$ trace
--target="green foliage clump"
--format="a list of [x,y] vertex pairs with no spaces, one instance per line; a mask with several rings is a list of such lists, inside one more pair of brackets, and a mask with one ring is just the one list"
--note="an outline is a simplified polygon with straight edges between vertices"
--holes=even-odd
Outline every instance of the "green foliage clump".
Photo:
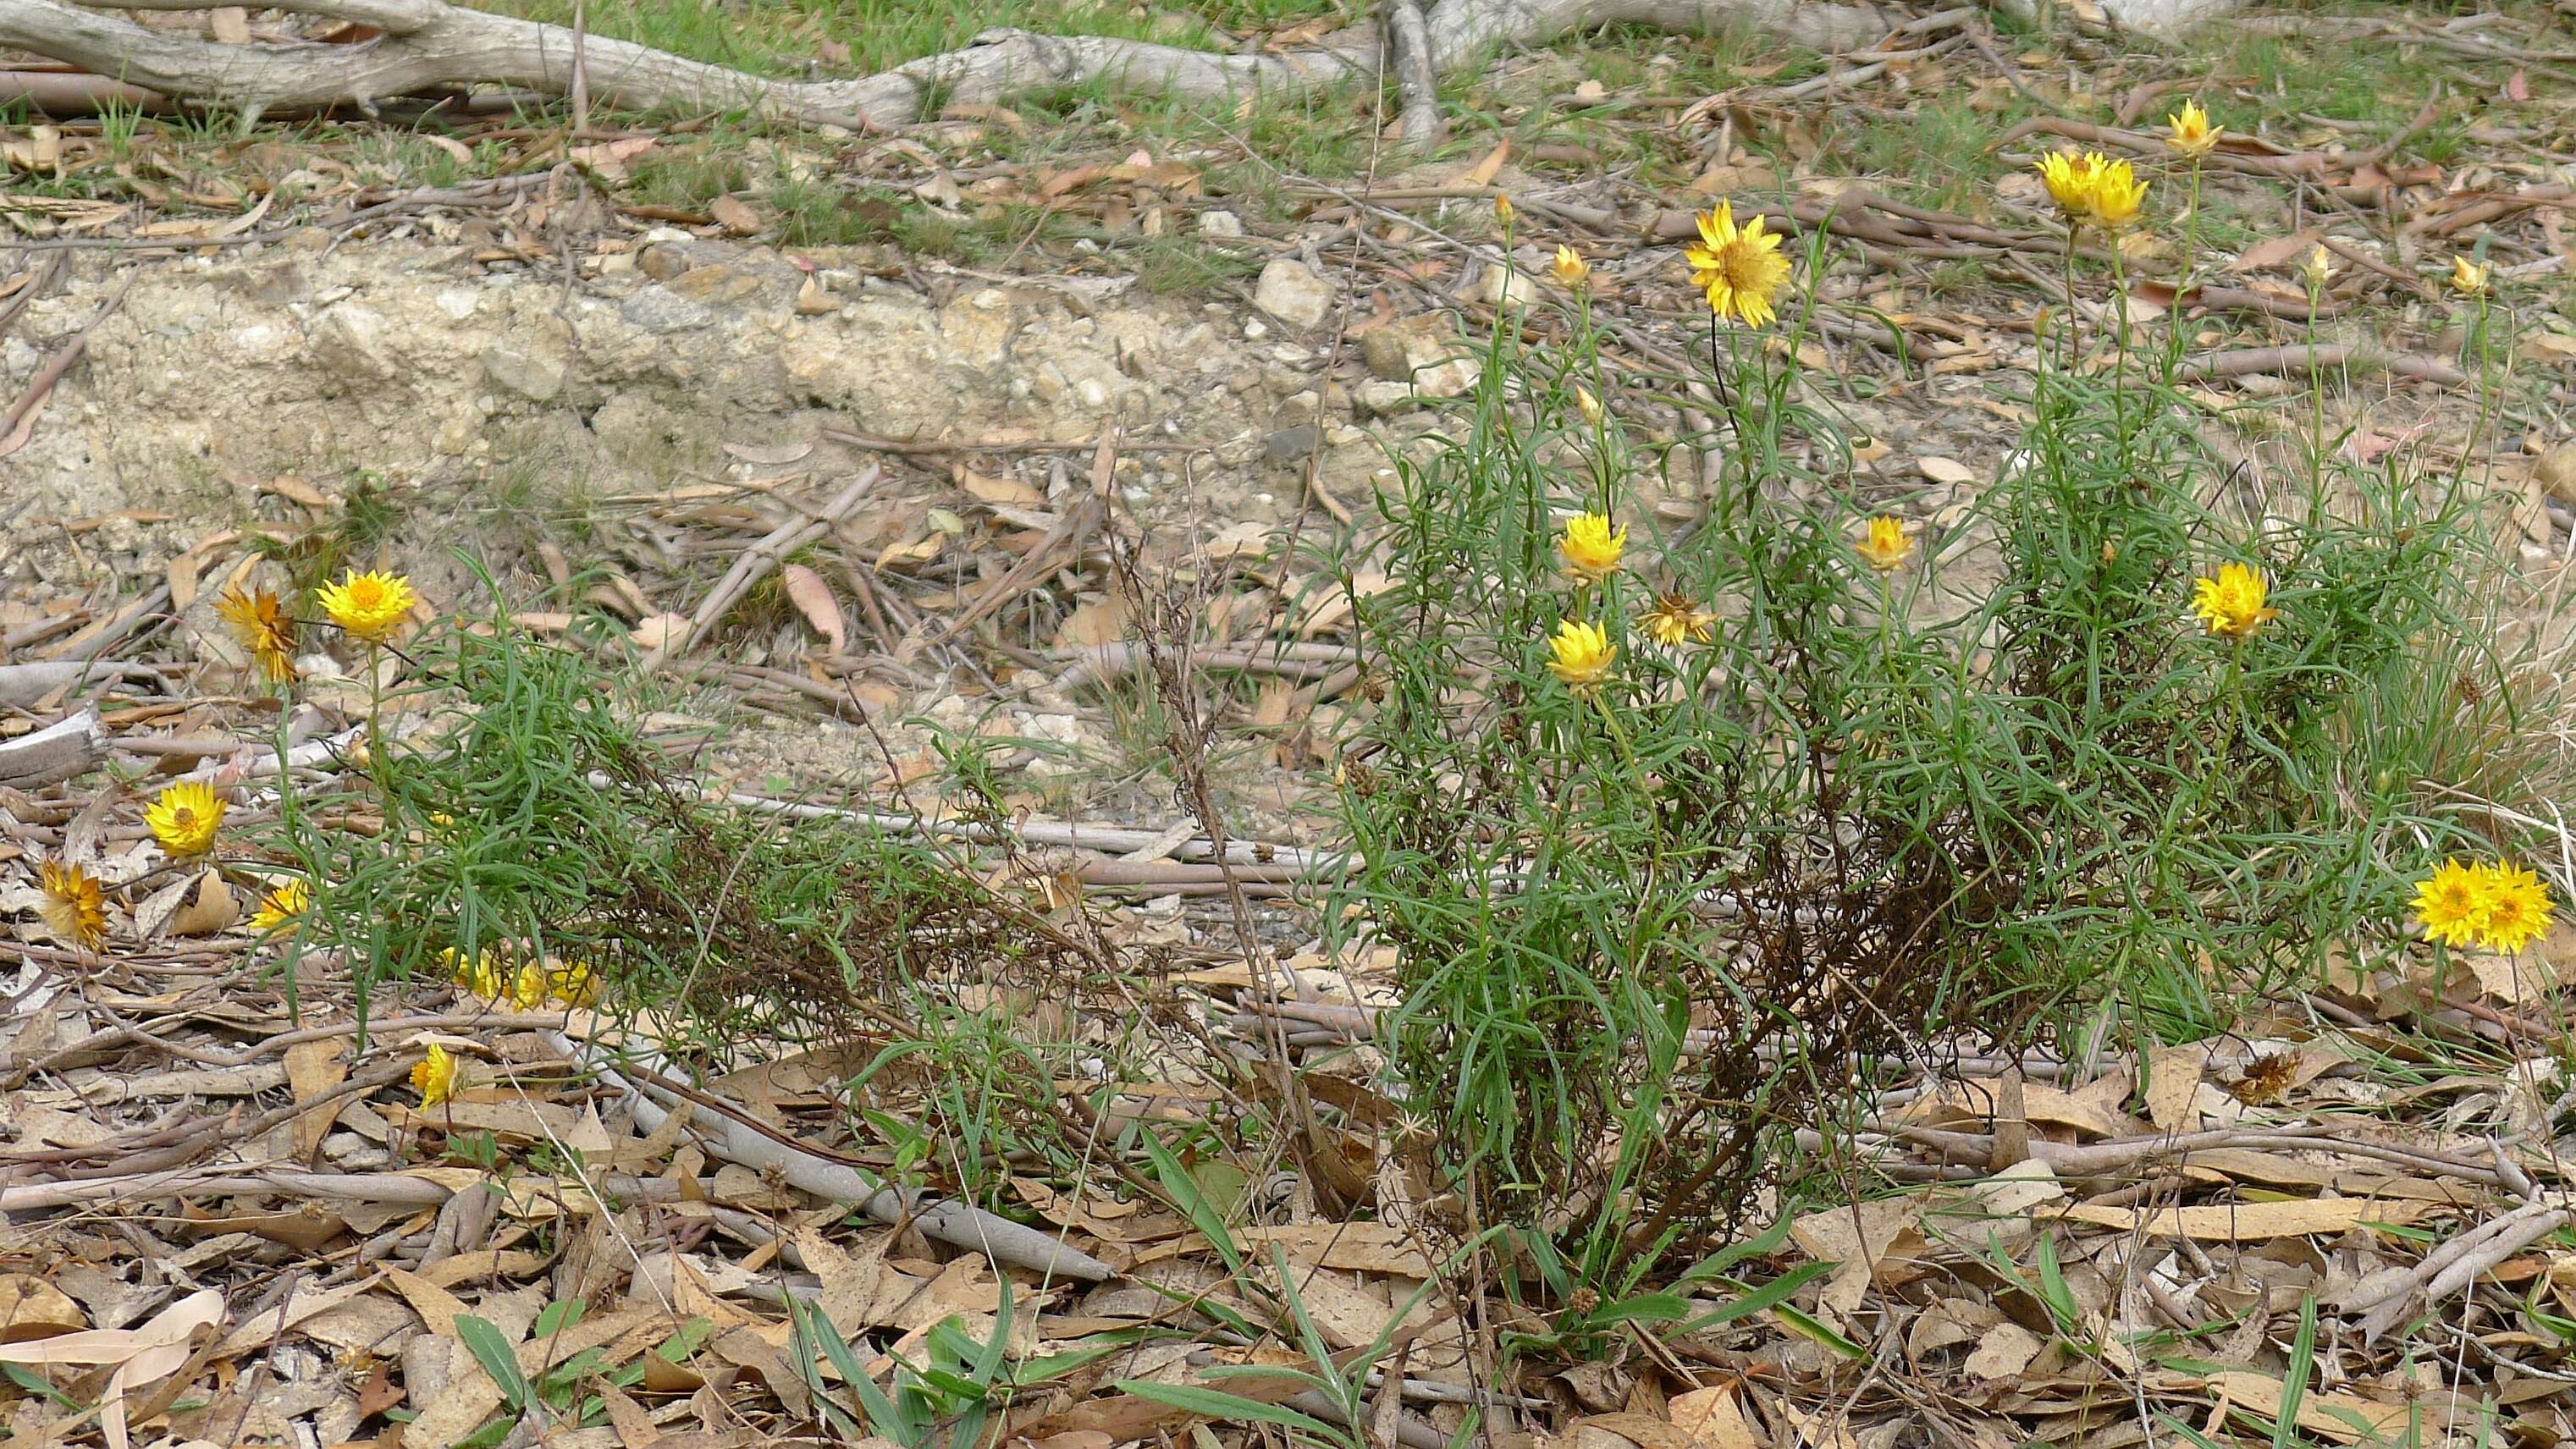
[[[1808,318],[1784,312],[1778,338],[1720,327],[1694,391],[1720,419],[1697,443],[1725,462],[1688,524],[1657,535],[1624,431],[1591,400],[1609,392],[1578,290],[1563,346],[1523,350],[1508,330],[1492,338],[1477,389],[1430,452],[1398,456],[1377,545],[1394,588],[1354,601],[1378,709],[1348,751],[1343,799],[1359,865],[1331,918],[1399,948],[1406,1001],[1388,1036],[1438,1175],[1458,1192],[1461,1237],[1512,1226],[1551,1278],[1616,1288],[1662,1258],[1711,1247],[1795,1160],[1798,1137],[1886,1058],[1958,1043],[2007,1047],[2104,1028],[2193,1033],[2226,1019],[2237,994],[2313,977],[2332,952],[2400,939],[2409,876],[2470,832],[2432,772],[2500,743],[2520,755],[2480,784],[2528,792],[2553,765],[2531,747],[2484,625],[2497,567],[2462,479],[2340,465],[2323,436],[2275,482],[2213,458],[2175,362],[2128,337],[2076,339],[2032,380],[2028,431],[1962,519],[1880,536],[1910,556],[1869,558],[1851,444],[1796,363]],[[2231,563],[2258,572],[2276,612],[2247,631],[2216,632],[2194,611],[2195,586]],[[1564,524],[1585,514],[1631,534],[1621,565],[1594,582],[1568,576]],[[1569,621],[1601,629],[1616,653],[1597,688],[1550,649]],[[2466,714],[2420,688],[2430,678],[2486,703]]]

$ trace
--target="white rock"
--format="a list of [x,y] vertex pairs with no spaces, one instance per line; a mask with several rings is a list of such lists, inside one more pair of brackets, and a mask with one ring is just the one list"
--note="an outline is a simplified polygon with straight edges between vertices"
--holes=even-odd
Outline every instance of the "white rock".
[[1337,295],[1333,286],[1301,260],[1282,256],[1265,265],[1256,286],[1255,303],[1261,310],[1283,323],[1298,328],[1316,328],[1330,315]]
[[1240,238],[1245,234],[1242,222],[1237,214],[1224,210],[1214,210],[1203,213],[1199,219],[1198,228],[1203,236],[1214,238]]

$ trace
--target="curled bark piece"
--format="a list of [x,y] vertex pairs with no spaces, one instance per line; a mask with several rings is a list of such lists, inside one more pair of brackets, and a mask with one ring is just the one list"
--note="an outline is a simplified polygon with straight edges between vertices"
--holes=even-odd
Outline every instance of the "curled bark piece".
[[0,786],[31,789],[72,778],[92,768],[105,752],[106,739],[98,710],[92,705],[29,735],[0,744]]
[[[1027,1267],[1062,1278],[1098,1283],[1115,1276],[1110,1266],[1041,1232],[958,1201],[935,1199],[919,1190],[883,1188],[851,1168],[779,1142],[715,1111],[694,1107],[695,1123],[714,1137],[709,1149],[727,1160],[778,1176],[801,1190],[856,1207],[882,1222],[911,1221],[928,1238],[983,1253],[997,1262]],[[651,1087],[634,1084],[605,1062],[606,1053],[586,1041],[578,1045],[563,1032],[548,1031],[547,1040],[569,1060],[584,1063],[625,1094],[644,1133],[657,1130],[670,1113]]]

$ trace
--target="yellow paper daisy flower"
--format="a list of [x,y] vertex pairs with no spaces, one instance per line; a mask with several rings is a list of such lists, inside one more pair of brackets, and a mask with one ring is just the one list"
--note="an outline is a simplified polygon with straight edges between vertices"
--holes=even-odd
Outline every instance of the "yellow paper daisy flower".
[[553,998],[570,1007],[585,1008],[596,1005],[601,995],[603,982],[599,971],[587,960],[573,959],[558,963],[548,974],[547,987]]
[[184,859],[203,855],[212,847],[227,806],[204,782],[184,781],[165,788],[146,809],[146,822],[153,836],[172,857]]
[[2509,954],[2518,953],[2552,927],[2553,905],[2546,885],[2529,869],[2503,862],[2478,867],[2486,898],[2479,940],[2488,948]]
[[353,636],[369,643],[383,643],[408,616],[417,602],[417,595],[406,575],[392,573],[347,571],[339,583],[322,586],[316,599],[332,622]]
[[252,930],[264,936],[290,928],[309,910],[312,898],[309,886],[304,881],[294,880],[265,893],[250,922]]
[[2186,100],[2178,111],[2168,117],[2168,142],[2177,153],[2197,158],[2205,155],[2215,148],[2223,129],[2212,125],[2206,111],[2194,100]]
[[1602,581],[1618,571],[1627,541],[1627,530],[1623,525],[1614,532],[1607,514],[1583,513],[1567,521],[1558,543],[1558,550],[1570,575],[1586,583]]
[[441,959],[448,968],[456,985],[469,993],[489,998],[498,998],[504,990],[503,966],[493,953],[479,950],[470,959],[451,946],[442,950]]
[[61,943],[93,953],[104,943],[108,929],[100,882],[80,865],[49,861],[40,866],[39,879],[43,898],[38,911],[49,932]]
[[2036,167],[2051,198],[2070,221],[2082,219],[2088,213],[2092,186],[2097,168],[2106,163],[2101,154],[2060,151],[2041,158]]
[[2413,906],[2425,939],[2457,946],[2472,944],[2483,935],[2488,902],[2488,881],[2482,869],[2449,858],[2418,884]]
[[1780,237],[1766,232],[1766,219],[1758,215],[1740,229],[1734,221],[1730,202],[1720,201],[1713,210],[1696,218],[1700,241],[1685,248],[1685,257],[1692,270],[1691,283],[1702,290],[1712,312],[1721,319],[1731,318],[1751,327],[1765,326],[1776,316],[1775,297],[1790,272],[1789,260],[1779,254]]
[[457,1060],[441,1045],[433,1043],[422,1060],[410,1072],[410,1083],[419,1094],[421,1107],[428,1108],[451,1099],[456,1091],[460,1074]]
[[1879,515],[1869,520],[1865,537],[1855,544],[1855,549],[1873,569],[1883,573],[1895,570],[1905,562],[1914,549],[1914,541],[1906,532],[1900,520],[1892,515]]
[[2454,256],[2449,284],[2455,292],[2467,297],[2479,296],[2488,290],[2493,270],[2489,264],[2475,262],[2465,255]]
[[1552,265],[1553,276],[1559,284],[1569,289],[1578,289],[1587,284],[1591,269],[1585,259],[1572,246],[1560,245],[1555,249]]
[[1699,607],[1696,600],[1678,591],[1660,594],[1653,606],[1640,619],[1641,626],[1649,638],[1666,647],[1679,647],[1688,643],[1709,643],[1713,637],[1716,614]]
[[217,603],[216,611],[238,643],[249,652],[270,684],[284,683],[296,677],[294,625],[274,593],[264,588],[248,594],[237,588],[228,590]]
[[2147,182],[2136,177],[2130,163],[2124,159],[2097,164],[2086,194],[2086,219],[2096,226],[2108,230],[2126,226],[2134,222],[2141,213]]
[[1598,691],[1608,679],[1618,651],[1609,642],[1605,630],[1598,626],[1570,619],[1562,621],[1550,642],[1551,656],[1547,668],[1574,694],[1587,697]]
[[2280,611],[2265,606],[2269,586],[2260,571],[2241,564],[2224,564],[2215,576],[2195,580],[2192,611],[2206,626],[2208,633],[2240,640],[2251,636],[2261,625],[2278,616]]

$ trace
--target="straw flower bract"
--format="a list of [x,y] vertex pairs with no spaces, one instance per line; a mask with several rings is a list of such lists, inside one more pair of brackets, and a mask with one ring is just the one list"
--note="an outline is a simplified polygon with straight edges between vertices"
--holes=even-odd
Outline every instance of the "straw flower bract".
[[433,1043],[422,1060],[411,1070],[410,1083],[420,1095],[420,1104],[424,1109],[452,1099],[458,1084],[459,1068],[455,1058],[441,1045]]
[[227,625],[231,634],[252,656],[269,684],[282,684],[296,677],[294,623],[284,612],[278,597],[265,587],[248,594],[237,588],[228,590],[217,603],[216,612]]
[[212,847],[227,806],[206,783],[185,780],[165,788],[146,809],[146,822],[153,836],[172,857],[184,859],[205,854]]
[[1713,639],[1716,614],[1700,607],[1691,596],[1677,592],[1667,592],[1658,596],[1656,602],[1640,619],[1641,626],[1649,638],[1666,647],[1679,647],[1689,643],[1708,643]]
[[1901,566],[1912,553],[1915,541],[1906,533],[1901,520],[1891,515],[1880,515],[1869,519],[1865,536],[1854,545],[1855,549],[1874,570],[1883,573],[1891,572]]
[[2491,284],[2492,265],[2473,261],[2465,255],[2455,255],[2448,283],[2453,290],[2463,296],[2474,297],[2484,294]]
[[339,583],[323,585],[316,599],[336,626],[370,644],[382,644],[407,617],[417,602],[417,595],[406,575],[373,571],[361,573],[352,568]]
[[1713,314],[1722,319],[1731,318],[1753,327],[1764,326],[1776,316],[1775,296],[1791,272],[1788,260],[1779,254],[1780,237],[1766,231],[1766,219],[1757,215],[1739,229],[1734,220],[1730,202],[1721,201],[1709,212],[1695,218],[1700,240],[1685,249],[1693,286],[1701,289]]
[[310,908],[312,897],[309,886],[304,881],[294,880],[265,893],[249,924],[253,930],[264,936],[292,927]]
[[2224,128],[2211,125],[2207,112],[2194,100],[2186,100],[2178,111],[2168,117],[2168,142],[2177,153],[2196,158],[2204,156],[2214,149]]
[[2280,611],[2265,606],[2269,585],[2260,571],[2242,564],[2230,563],[2223,565],[2215,576],[2195,580],[2192,612],[2205,624],[2208,633],[2241,640],[2251,636],[2261,625],[2277,617]]
[[1555,249],[1552,265],[1553,276],[1559,284],[1569,289],[1578,289],[1587,284],[1591,269],[1585,259],[1572,246],[1560,245]]
[[2141,212],[2148,183],[2136,177],[2130,162],[2115,159],[2096,165],[2086,196],[2086,218],[2097,227],[2107,230],[2123,227],[2135,222]]
[[1599,626],[1568,619],[1562,621],[1550,642],[1551,657],[1546,667],[1572,692],[1586,698],[1598,691],[1607,680],[1618,651],[1609,643],[1606,631]]
[[48,861],[40,867],[39,880],[43,898],[38,911],[49,932],[59,941],[78,949],[95,952],[106,940],[107,922],[100,882],[80,865]]
[[1608,515],[1586,512],[1568,520],[1558,541],[1558,550],[1570,575],[1583,582],[1594,583],[1609,577],[1619,569],[1627,540],[1627,530],[1623,525],[1614,532]]

